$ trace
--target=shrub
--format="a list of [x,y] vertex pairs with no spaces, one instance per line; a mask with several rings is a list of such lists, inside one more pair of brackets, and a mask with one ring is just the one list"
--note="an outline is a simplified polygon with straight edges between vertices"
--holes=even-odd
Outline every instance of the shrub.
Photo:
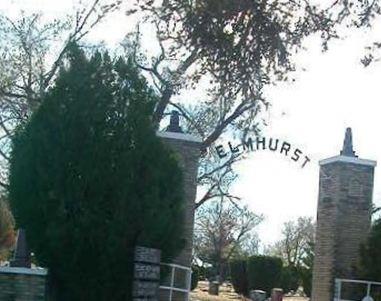
[[306,296],[309,297],[311,296],[312,284],[312,270],[313,269],[309,268],[302,267],[301,269],[300,267],[299,273],[301,281],[302,287],[303,285],[303,290]]
[[229,262],[230,275],[232,284],[234,289],[236,293],[246,295],[247,297],[248,293],[248,286],[247,269],[246,264],[247,266],[247,260],[245,259],[236,259]]
[[39,262],[49,268],[49,274],[59,300],[131,300],[134,246],[138,245],[161,249],[163,259],[167,260],[177,254],[184,245],[183,228],[182,176],[175,157],[157,138],[150,119],[156,98],[130,60],[126,62],[121,59],[114,63],[108,56],[97,53],[88,59],[76,46],[72,46],[66,68],[61,71],[54,85],[43,98],[35,101],[42,104],[25,126],[19,130],[13,141],[13,147],[10,165],[10,187],[9,194],[12,207],[18,225],[26,230],[29,243]]
[[204,281],[208,279],[208,268],[207,268],[204,266],[197,266],[198,275],[198,279]]
[[248,286],[249,290],[256,289],[266,291],[270,296],[272,288],[277,287],[280,283],[282,268],[282,261],[280,258],[267,256],[253,256],[248,258],[247,268],[248,282]]
[[192,270],[191,285],[191,290],[193,290],[197,287],[199,278],[199,267],[197,266],[192,266]]
[[371,229],[370,234],[365,244],[361,246],[360,251],[360,260],[359,273],[361,278],[373,281],[381,281],[381,219],[374,223]]
[[300,280],[298,271],[296,267],[292,266],[287,266],[282,268],[280,286],[283,289],[284,293],[288,293],[292,291],[296,292],[299,286],[299,285]]

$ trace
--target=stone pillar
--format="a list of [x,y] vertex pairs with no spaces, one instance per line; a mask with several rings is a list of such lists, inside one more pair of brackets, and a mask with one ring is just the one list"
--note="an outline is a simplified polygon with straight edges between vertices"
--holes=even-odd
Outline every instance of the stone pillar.
[[271,294],[271,301],[282,301],[283,299],[283,289],[279,288],[273,288]]
[[[186,242],[185,247],[178,257],[174,259],[172,263],[187,267],[191,267],[193,240],[194,218],[194,206],[196,197],[197,183],[198,161],[200,156],[201,140],[191,135],[184,133],[179,125],[179,116],[177,112],[172,112],[170,125],[168,127],[165,132],[158,132],[157,135],[179,155],[179,162],[183,172],[184,189],[185,212],[184,224],[185,228],[185,236]],[[178,270],[178,272],[175,276],[175,283],[177,287],[185,288],[186,280],[187,278],[184,271]],[[173,301],[180,300],[185,300],[185,294],[176,292],[172,297]],[[166,292],[161,292],[159,300],[169,300],[165,293]]]
[[312,286],[312,301],[333,301],[334,278],[355,278],[354,269],[358,263],[360,246],[366,239],[370,229],[373,186],[376,162],[358,158],[353,150],[351,129],[347,129],[343,149],[340,155],[320,161],[319,189],[315,253]]
[[191,263],[193,242],[194,214],[194,206],[196,197],[198,162],[200,155],[201,140],[191,135],[183,133],[178,123],[179,122],[177,113],[173,111],[171,118],[171,122],[166,132],[159,132],[157,135],[175,151],[179,156],[180,166],[183,170],[184,190],[184,200],[186,203],[186,210],[184,224],[185,222],[185,231],[186,245],[183,251],[180,255],[174,262],[174,263],[185,266],[190,267]]

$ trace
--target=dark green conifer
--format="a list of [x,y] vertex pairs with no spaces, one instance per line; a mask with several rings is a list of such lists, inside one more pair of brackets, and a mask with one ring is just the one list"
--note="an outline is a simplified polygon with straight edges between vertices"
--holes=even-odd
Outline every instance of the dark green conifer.
[[182,176],[175,157],[158,139],[151,124],[151,118],[156,96],[138,72],[131,60],[120,59],[115,62],[106,54],[96,53],[89,60],[77,46],[73,45],[69,55],[66,67],[62,69],[54,85],[42,100],[42,104],[24,127],[20,128],[14,139],[10,171],[10,200],[18,226],[26,229],[30,245],[41,265],[48,267],[57,299],[66,301],[87,300],[130,300],[132,277],[133,250],[136,244],[161,249],[164,260],[178,253],[183,245],[183,233]]

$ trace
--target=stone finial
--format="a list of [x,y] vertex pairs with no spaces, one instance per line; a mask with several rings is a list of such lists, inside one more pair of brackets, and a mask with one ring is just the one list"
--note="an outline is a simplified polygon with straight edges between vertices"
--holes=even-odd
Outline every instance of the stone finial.
[[342,150],[341,149],[340,155],[344,156],[353,157],[357,157],[353,148],[352,132],[351,128],[347,128],[346,130],[345,137]]
[[31,268],[31,256],[30,251],[28,247],[26,237],[26,233],[24,229],[19,229],[17,238],[16,247],[13,260],[10,262],[10,266],[13,267],[18,267]]
[[180,119],[179,114],[177,111],[173,111],[171,112],[170,123],[168,127],[167,127],[166,131],[169,132],[183,133],[183,131],[180,126]]

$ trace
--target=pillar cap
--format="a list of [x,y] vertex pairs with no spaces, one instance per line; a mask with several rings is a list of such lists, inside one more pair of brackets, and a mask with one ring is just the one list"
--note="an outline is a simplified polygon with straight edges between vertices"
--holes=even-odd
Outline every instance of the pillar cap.
[[357,157],[353,157],[347,156],[340,155],[336,156],[325,159],[319,161],[319,165],[322,166],[327,164],[339,162],[344,163],[350,163],[355,164],[368,166],[375,167],[377,164],[377,162],[373,160],[363,159]]
[[45,276],[48,274],[48,270],[43,268],[33,268],[13,267],[9,267],[3,266],[5,267],[0,267],[0,273],[16,274],[31,275]]
[[180,140],[192,142],[201,144],[202,142],[203,141],[199,138],[192,135],[183,133],[175,132],[162,132],[158,131],[157,134],[158,137],[170,139]]

